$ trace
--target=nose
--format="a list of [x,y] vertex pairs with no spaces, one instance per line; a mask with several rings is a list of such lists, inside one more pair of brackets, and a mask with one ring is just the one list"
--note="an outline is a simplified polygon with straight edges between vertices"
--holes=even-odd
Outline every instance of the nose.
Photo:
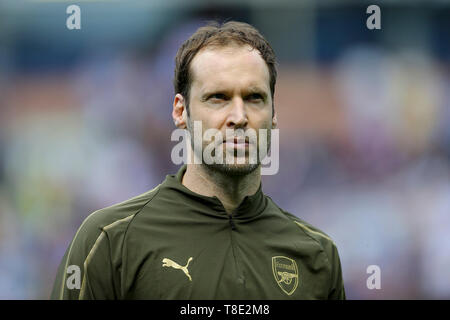
[[226,124],[228,128],[246,128],[248,124],[248,121],[247,114],[244,102],[240,97],[238,97],[233,99],[230,112],[229,112]]

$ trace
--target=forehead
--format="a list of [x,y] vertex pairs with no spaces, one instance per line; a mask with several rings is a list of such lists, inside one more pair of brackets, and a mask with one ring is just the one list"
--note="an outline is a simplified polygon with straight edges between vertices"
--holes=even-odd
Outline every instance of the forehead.
[[202,90],[227,88],[245,86],[258,86],[265,90],[270,90],[270,77],[269,70],[266,63],[257,49],[254,49],[247,45],[243,46],[233,45],[223,47],[206,47],[199,51],[191,62],[192,88],[196,88]]

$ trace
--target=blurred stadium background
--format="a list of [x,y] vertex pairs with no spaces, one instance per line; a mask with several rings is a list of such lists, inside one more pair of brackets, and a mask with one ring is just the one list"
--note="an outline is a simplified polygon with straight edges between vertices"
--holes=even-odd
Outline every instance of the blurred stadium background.
[[[277,175],[263,177],[263,188],[280,206],[327,232],[335,240],[340,253],[348,299],[450,299],[450,2],[446,1],[246,1],[40,1],[2,0],[0,4],[0,299],[47,299],[61,258],[82,220],[95,210],[121,201],[151,189],[178,168],[170,161],[172,123],[171,114],[174,57],[178,46],[199,26],[211,19],[244,21],[255,25],[270,41],[279,58],[279,72],[275,101],[280,131],[280,169]],[[81,7],[81,30],[68,30],[66,8],[71,3]],[[371,3],[381,7],[381,30],[368,30],[366,8]],[[377,264],[381,269],[381,290],[368,290],[366,267]]]

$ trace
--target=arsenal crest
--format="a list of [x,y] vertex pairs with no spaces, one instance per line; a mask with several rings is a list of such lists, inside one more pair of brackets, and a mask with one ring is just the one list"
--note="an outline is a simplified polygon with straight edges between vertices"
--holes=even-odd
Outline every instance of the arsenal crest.
[[296,262],[292,259],[282,256],[276,256],[272,258],[272,266],[273,274],[278,285],[287,295],[291,295],[296,289],[298,285],[298,270]]

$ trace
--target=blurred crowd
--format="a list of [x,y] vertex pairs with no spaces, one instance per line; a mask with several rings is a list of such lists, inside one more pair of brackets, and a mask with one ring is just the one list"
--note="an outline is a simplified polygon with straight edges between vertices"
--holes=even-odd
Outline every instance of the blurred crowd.
[[[280,61],[275,100],[280,132],[280,169],[277,175],[263,177],[263,190],[283,208],[321,229],[333,238],[339,250],[348,299],[450,299],[450,125],[450,64],[418,50],[391,50],[372,44],[352,46],[342,51],[333,63],[322,64],[305,61]],[[113,52],[99,49],[85,56],[69,67],[46,71],[29,73],[6,68],[10,56],[0,54],[0,170],[0,299],[48,299],[59,262],[81,222],[93,211],[122,201],[151,189],[177,170],[170,157],[171,148],[177,143],[169,141],[174,126],[171,118],[174,58],[178,46],[200,23],[196,21],[172,29],[153,51],[144,53],[127,48]],[[381,290],[369,290],[366,285],[369,265],[378,265],[381,271]]]

